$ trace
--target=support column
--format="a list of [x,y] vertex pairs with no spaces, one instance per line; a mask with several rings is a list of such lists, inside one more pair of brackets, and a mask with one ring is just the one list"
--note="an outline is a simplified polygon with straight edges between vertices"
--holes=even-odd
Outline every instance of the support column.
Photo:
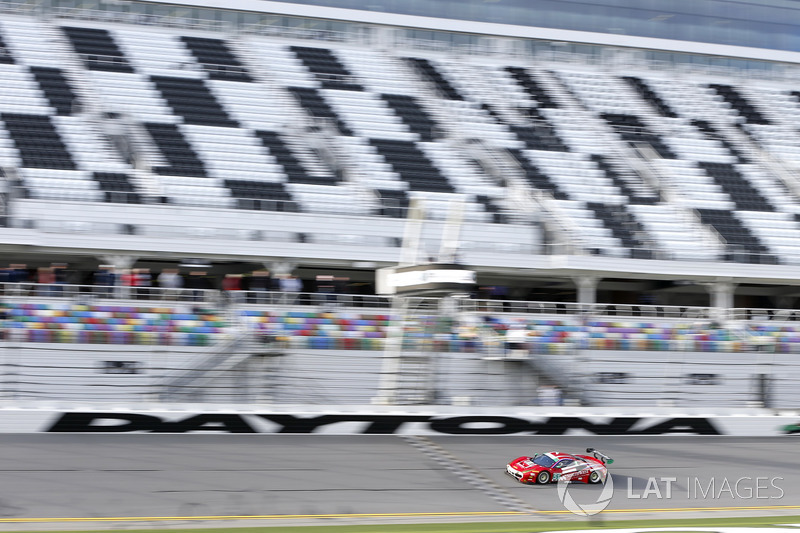
[[117,270],[129,270],[139,258],[137,256],[129,255],[105,255],[97,257],[105,264],[110,265]]
[[724,321],[728,319],[734,303],[734,293],[737,285],[729,280],[720,280],[705,284],[706,288],[710,294],[710,304],[712,308],[712,319],[719,321]]
[[593,276],[581,276],[572,278],[577,290],[577,302],[588,308],[596,303],[596,291],[600,278]]
[[273,278],[285,276],[289,275],[297,268],[297,263],[288,261],[266,261],[262,264],[269,270]]

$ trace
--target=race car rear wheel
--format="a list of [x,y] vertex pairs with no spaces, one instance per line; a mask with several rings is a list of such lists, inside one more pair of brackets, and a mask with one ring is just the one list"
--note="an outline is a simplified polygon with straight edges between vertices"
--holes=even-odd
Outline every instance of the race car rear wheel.
[[536,475],[536,482],[541,484],[545,484],[549,483],[550,479],[550,473],[546,471],[543,471]]
[[601,477],[598,471],[594,469],[590,474],[588,479],[589,483],[596,484],[596,483],[600,483],[601,479]]

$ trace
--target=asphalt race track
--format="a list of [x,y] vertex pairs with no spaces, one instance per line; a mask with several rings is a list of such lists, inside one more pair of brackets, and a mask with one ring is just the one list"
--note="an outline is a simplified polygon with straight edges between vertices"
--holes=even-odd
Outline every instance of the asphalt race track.
[[[592,445],[612,457],[613,498],[601,517],[608,519],[651,517],[676,518],[699,514],[726,515],[800,514],[800,462],[797,458],[798,437],[753,438],[682,436],[590,437],[421,437],[305,435],[156,435],[152,434],[100,435],[47,434],[27,435],[0,434],[0,530],[78,528],[75,523],[30,521],[18,519],[132,517],[162,517],[158,525],[224,525],[220,517],[262,516],[264,525],[355,522],[359,519],[429,522],[439,518],[464,519],[574,519],[558,498],[556,486],[522,486],[504,473],[505,463],[517,456],[552,450],[579,452]],[[568,491],[576,503],[595,503],[602,488],[597,486],[571,485]],[[256,521],[239,520],[236,525],[256,525]],[[392,516],[352,517],[366,513]],[[189,517],[210,517],[194,523]],[[91,527],[112,527],[100,521]],[[302,515],[284,519],[274,515]],[[676,478],[671,483],[659,478]]]

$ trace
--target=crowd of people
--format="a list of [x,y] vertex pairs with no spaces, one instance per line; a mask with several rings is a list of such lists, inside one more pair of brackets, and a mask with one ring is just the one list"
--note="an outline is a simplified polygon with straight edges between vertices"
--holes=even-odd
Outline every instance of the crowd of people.
[[[372,294],[374,290],[371,284],[350,283],[349,278],[330,275],[319,275],[306,281],[291,273],[274,275],[268,269],[257,269],[249,272],[216,274],[200,269],[164,268],[156,272],[148,268],[117,269],[103,264],[94,270],[82,270],[71,268],[67,263],[54,263],[48,266],[30,267],[24,264],[16,263],[0,268],[0,294],[11,294],[49,296],[91,294],[102,297],[129,297],[139,299],[163,298],[168,299],[201,299],[205,290],[221,291],[225,298],[231,300],[266,301],[270,293],[280,293],[294,301],[300,293],[315,293],[326,299],[327,295],[348,294]],[[71,293],[65,293],[67,285]]]

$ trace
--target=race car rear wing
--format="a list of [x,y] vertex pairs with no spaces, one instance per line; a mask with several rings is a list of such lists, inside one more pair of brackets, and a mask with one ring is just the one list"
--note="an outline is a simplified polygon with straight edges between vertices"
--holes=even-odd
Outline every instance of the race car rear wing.
[[599,460],[605,464],[611,464],[615,461],[608,456],[600,452],[593,448],[587,448],[585,452],[592,454],[595,458]]

